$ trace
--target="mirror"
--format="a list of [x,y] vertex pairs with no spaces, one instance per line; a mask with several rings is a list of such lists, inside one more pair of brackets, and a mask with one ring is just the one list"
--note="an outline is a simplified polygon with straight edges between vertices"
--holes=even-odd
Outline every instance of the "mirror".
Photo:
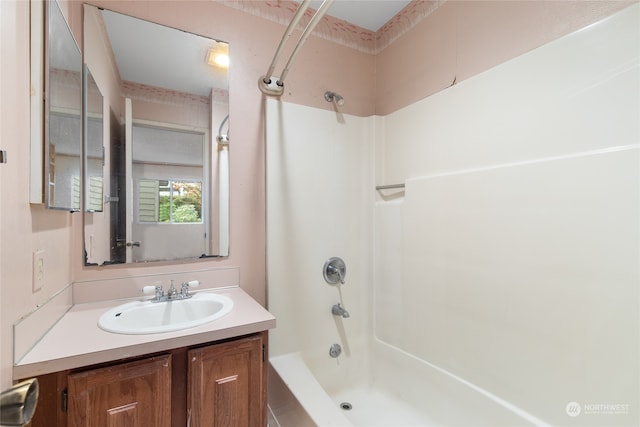
[[104,128],[103,97],[90,71],[89,67],[85,65],[84,70],[84,136],[85,145],[84,150],[84,171],[85,195],[84,199],[86,212],[103,212],[103,187],[104,163],[103,132]]
[[[228,44],[86,4],[84,8],[84,57],[97,90],[104,98],[104,115],[103,142],[88,142],[93,132],[88,118],[85,162],[87,203],[84,223],[85,243],[85,265],[100,265],[228,256],[229,251],[228,90]],[[214,59],[221,54],[226,55],[227,63],[218,66]],[[105,170],[101,180],[94,172]],[[87,110],[87,117],[98,114]]]
[[47,208],[76,211],[80,210],[82,132],[81,118],[82,104],[82,61],[81,54],[59,6],[55,0],[46,2],[47,24],[47,31],[45,61],[45,113],[44,188],[44,201]]

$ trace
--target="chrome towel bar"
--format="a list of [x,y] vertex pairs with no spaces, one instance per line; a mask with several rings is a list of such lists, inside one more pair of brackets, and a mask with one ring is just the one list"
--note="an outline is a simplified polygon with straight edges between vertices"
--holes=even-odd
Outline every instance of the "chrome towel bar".
[[374,188],[378,191],[380,190],[393,189],[403,189],[405,188],[405,184],[393,184],[389,185],[383,185],[377,186]]

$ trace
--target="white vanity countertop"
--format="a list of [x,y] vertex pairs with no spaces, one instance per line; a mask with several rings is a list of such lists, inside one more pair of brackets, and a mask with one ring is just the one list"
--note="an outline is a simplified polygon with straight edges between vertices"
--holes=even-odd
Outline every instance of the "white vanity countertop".
[[234,303],[233,311],[221,318],[200,326],[173,332],[138,335],[119,334],[107,332],[99,328],[98,319],[106,311],[127,301],[106,301],[74,305],[13,368],[14,378],[18,379],[34,377],[39,375],[137,356],[250,334],[270,329],[275,327],[275,317],[272,315],[239,287],[213,290],[213,292],[230,297]]

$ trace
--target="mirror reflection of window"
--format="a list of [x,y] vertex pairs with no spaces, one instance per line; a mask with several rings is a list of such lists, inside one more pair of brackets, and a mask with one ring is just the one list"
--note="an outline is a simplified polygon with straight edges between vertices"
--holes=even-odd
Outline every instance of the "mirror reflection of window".
[[132,230],[133,239],[142,243],[133,250],[133,259],[158,260],[167,258],[166,246],[175,254],[178,247],[183,258],[187,256],[196,257],[206,253],[210,231],[210,209],[211,197],[206,194],[204,182],[209,169],[208,160],[208,141],[211,135],[205,131],[165,123],[137,121],[132,124],[132,177],[134,185],[134,206]]
[[169,224],[202,223],[202,182],[178,180],[141,179],[138,183],[138,222],[143,223],[165,223]]

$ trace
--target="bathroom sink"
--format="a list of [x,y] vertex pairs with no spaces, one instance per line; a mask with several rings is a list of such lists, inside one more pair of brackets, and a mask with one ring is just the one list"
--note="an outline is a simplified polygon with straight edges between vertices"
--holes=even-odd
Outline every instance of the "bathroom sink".
[[233,301],[226,296],[210,293],[198,293],[187,299],[159,302],[153,302],[149,300],[126,303],[109,310],[100,317],[98,324],[101,329],[109,332],[125,334],[147,334],[168,332],[180,330],[202,325],[220,318],[230,312],[233,307]]

